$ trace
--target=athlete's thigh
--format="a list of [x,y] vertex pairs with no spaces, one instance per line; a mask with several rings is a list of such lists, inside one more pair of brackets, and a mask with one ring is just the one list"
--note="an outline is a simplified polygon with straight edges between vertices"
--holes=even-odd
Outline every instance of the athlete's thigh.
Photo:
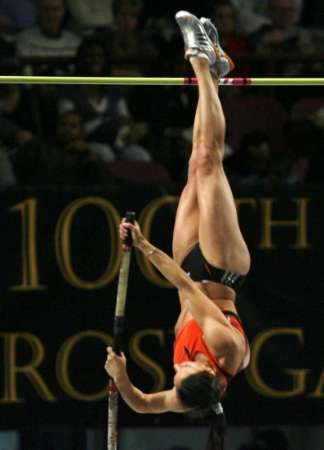
[[178,204],[174,228],[173,235],[173,258],[180,264],[193,246],[198,242],[198,228],[199,220],[198,203],[195,179],[193,178],[187,183],[182,192]]
[[236,208],[232,192],[222,166],[217,167],[200,179],[197,185],[197,189],[199,201],[199,241],[201,249],[204,255],[209,262],[221,268],[243,274],[248,271],[250,262],[249,253],[241,232],[240,230]]

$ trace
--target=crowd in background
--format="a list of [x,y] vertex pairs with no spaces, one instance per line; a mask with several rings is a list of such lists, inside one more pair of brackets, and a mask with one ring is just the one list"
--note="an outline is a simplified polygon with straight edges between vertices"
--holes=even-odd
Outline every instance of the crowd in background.
[[[195,1],[175,1],[167,4],[139,0],[0,0],[0,75],[135,76],[166,76],[175,77],[191,75],[190,67],[183,57],[183,42],[174,19],[174,12],[183,8],[212,18],[220,32],[222,46],[234,59],[236,66],[233,76],[313,76],[324,77],[324,62],[322,58],[324,47],[324,5],[318,0],[312,0],[304,4],[303,0],[204,0],[197,6]],[[0,186],[4,188],[15,186],[99,186],[110,188],[124,181],[164,186],[179,186],[186,178],[186,164],[191,148],[192,126],[197,93],[194,87],[134,87],[121,88],[97,85],[36,86],[26,85],[0,85]],[[223,88],[221,94],[227,122],[225,165],[232,184],[237,186],[284,187],[322,183],[321,171],[324,146],[324,95],[319,88],[233,88]]]

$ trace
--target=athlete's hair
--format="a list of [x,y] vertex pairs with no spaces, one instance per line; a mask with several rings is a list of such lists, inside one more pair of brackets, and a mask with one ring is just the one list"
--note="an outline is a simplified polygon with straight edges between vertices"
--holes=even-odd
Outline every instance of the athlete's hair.
[[191,408],[187,415],[194,419],[207,419],[210,425],[210,430],[206,450],[223,450],[226,427],[226,419],[221,407],[217,414],[214,409],[217,410],[216,405],[220,402],[221,396],[221,387],[218,379],[210,373],[206,371],[202,371],[189,376],[182,380],[181,384],[177,391],[178,396],[183,405]]

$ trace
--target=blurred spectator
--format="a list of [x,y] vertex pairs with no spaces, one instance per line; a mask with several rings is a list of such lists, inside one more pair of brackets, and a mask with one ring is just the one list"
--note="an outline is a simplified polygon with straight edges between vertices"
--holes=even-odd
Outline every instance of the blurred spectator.
[[55,136],[47,142],[45,141],[34,140],[25,145],[15,156],[14,161],[14,165],[19,183],[23,185],[38,186],[84,186],[105,185],[106,181],[106,175],[103,162],[114,160],[114,155],[108,146],[104,149],[102,145],[100,148],[90,142],[86,142],[84,138],[83,127],[81,117],[77,111],[63,113],[59,118]]
[[[131,89],[128,95],[129,105],[132,115],[138,120],[147,123],[148,133],[146,140],[155,160],[167,167],[174,181],[182,181],[182,177],[186,175],[183,168],[187,168],[187,161],[191,151],[192,139],[192,121],[197,99],[197,92],[195,88],[181,87],[175,88],[166,86],[159,89],[148,86],[139,89]],[[162,76],[176,77],[190,75],[188,71],[188,62],[184,59],[182,38],[178,36],[169,43],[169,47],[161,54],[159,71]]]
[[16,53],[19,58],[54,58],[73,57],[80,42],[80,38],[72,32],[66,29],[64,24],[65,14],[65,0],[37,0],[37,23],[34,27],[28,28],[22,31],[17,35]]
[[[118,88],[100,85],[70,85],[61,90],[59,101],[59,108],[60,112],[77,109],[81,113],[85,126],[85,133],[87,137],[103,142],[113,143],[119,128],[122,124],[129,122],[129,112],[125,98],[122,96]],[[105,46],[102,41],[92,37],[84,39],[78,49],[76,59],[75,75],[80,76],[108,76],[111,74],[110,69],[110,61],[107,54]]]
[[319,110],[313,117],[288,121],[284,131],[287,152],[290,158],[290,169],[286,176],[285,183],[291,185],[307,183],[312,184],[323,183],[323,178],[322,169],[324,161],[324,130],[323,111]]
[[[148,151],[139,144],[146,132],[146,125],[139,123],[134,123],[130,115],[126,100],[116,87],[97,85],[82,85],[80,86],[68,86],[63,90],[59,100],[59,111],[62,112],[77,109],[80,113],[84,122],[85,137],[89,140],[111,145],[118,152],[119,158],[143,160],[150,160],[151,158]],[[76,60],[76,74],[80,76],[110,76],[110,62],[106,52],[106,48],[102,41],[91,37],[85,39],[79,47]]]
[[[222,46],[225,51],[235,60],[236,57],[241,57],[247,55],[249,52],[249,44],[247,39],[238,33],[238,12],[231,2],[228,0],[222,0],[215,3],[211,13],[211,18],[217,27],[219,32]],[[241,75],[242,76],[248,76],[251,72],[251,67],[248,65],[240,65],[240,67],[235,69],[231,76]]]
[[239,148],[233,155],[225,160],[225,166],[232,183],[241,186],[259,186],[267,188],[271,188],[323,183],[322,169],[324,162],[324,115],[322,111],[322,125],[321,127],[320,111],[314,117],[287,121],[283,129],[283,147],[273,146],[270,134],[262,131],[254,131],[243,135]]
[[265,24],[270,23],[270,21],[267,16],[267,8],[268,0],[231,0],[232,3],[236,8],[238,12],[238,27],[240,32],[246,35],[248,35],[256,32],[259,28]]
[[141,14],[143,6],[142,0],[118,0],[115,4],[115,25],[112,37],[111,54],[113,62],[113,73],[120,75],[133,76],[140,75],[151,70],[153,62],[157,57],[157,51],[153,44],[145,37],[144,28],[144,24],[140,23]]
[[271,158],[271,150],[269,137],[264,132],[253,132],[245,135],[242,139],[241,145],[235,155],[227,159],[226,164],[226,168],[232,181],[240,186],[268,186],[269,181]]
[[286,122],[288,115],[282,103],[269,91],[262,89],[243,89],[232,87],[234,88],[222,90],[222,99],[224,111],[227,118],[227,143],[236,151],[240,145],[242,137],[246,134],[256,131],[266,132],[269,137],[272,149],[280,149],[282,146],[282,131],[283,127]]
[[76,53],[75,66],[75,75],[82,76],[109,76],[111,73],[111,67],[110,54],[108,54],[107,49],[104,43],[101,39],[94,37],[85,37],[81,42],[78,48]]
[[235,183],[239,186],[253,186],[271,188],[323,183],[322,168],[324,161],[324,133],[318,127],[308,120],[301,121],[292,121],[287,123],[284,130],[286,148],[284,150],[272,149],[269,138],[266,134],[258,132],[250,133],[243,137],[241,146],[236,154],[230,158],[225,162],[226,168],[233,183]]
[[248,43],[246,39],[239,34],[237,24],[238,12],[231,2],[228,0],[222,0],[215,3],[211,13],[211,18],[215,24],[219,32],[221,40],[221,44],[225,51],[231,55],[245,55],[248,51]]
[[0,0],[0,32],[10,33],[14,33],[24,28],[33,26],[36,21],[36,0]]
[[66,0],[68,10],[71,17],[72,27],[82,34],[92,34],[92,32],[97,31],[105,30],[112,27],[113,23],[113,0]]
[[0,85],[0,139],[3,145],[5,145],[8,154],[13,153],[18,148],[33,139],[37,126],[35,121],[36,117],[31,112],[33,101],[31,94],[23,85]]
[[98,159],[104,162],[111,162],[115,160],[115,156],[109,145],[101,143],[89,142],[85,140],[84,127],[80,113],[76,111],[70,111],[62,114],[59,122],[58,135],[60,141],[68,146],[68,151],[84,152],[88,153],[91,157],[94,160]]
[[[33,139],[35,133],[39,130],[38,111],[35,110],[35,105],[34,98],[31,91],[24,85],[2,84],[0,87],[0,140],[2,147],[9,157],[21,146]],[[3,54],[0,63],[0,73],[3,75],[17,75],[19,72],[19,65],[17,59],[9,55]]]
[[269,0],[269,16],[271,23],[263,26],[253,39],[257,52],[262,55],[266,55],[270,54],[277,55],[285,55],[288,51],[292,54],[300,54],[305,55],[314,53],[315,49],[312,40],[311,33],[303,27],[297,25],[301,17],[302,9],[300,0]]

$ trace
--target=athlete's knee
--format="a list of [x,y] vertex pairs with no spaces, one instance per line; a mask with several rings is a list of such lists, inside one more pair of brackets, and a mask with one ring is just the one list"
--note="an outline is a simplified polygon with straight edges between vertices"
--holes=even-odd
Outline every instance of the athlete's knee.
[[188,178],[190,178],[194,177],[197,169],[197,159],[196,152],[193,151],[190,157],[188,164]]
[[223,160],[223,152],[220,147],[216,145],[212,146],[204,145],[206,144],[201,144],[197,153],[195,162],[196,166],[196,170],[197,174],[202,173],[209,173],[217,169],[222,168]]

